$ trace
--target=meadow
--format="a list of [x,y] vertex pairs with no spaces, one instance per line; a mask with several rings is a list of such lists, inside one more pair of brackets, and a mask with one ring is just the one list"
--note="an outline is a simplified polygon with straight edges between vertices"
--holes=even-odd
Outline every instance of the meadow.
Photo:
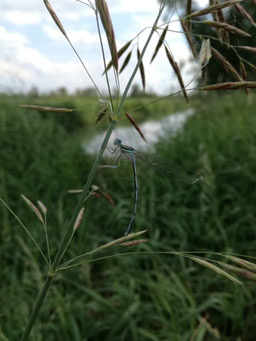
[[[220,259],[216,252],[254,256],[256,247],[255,213],[256,193],[254,189],[256,166],[256,120],[255,111],[256,99],[252,90],[247,97],[242,91],[223,95],[199,95],[192,97],[190,105],[196,111],[175,139],[167,137],[158,142],[155,157],[165,161],[168,166],[176,169],[177,177],[166,177],[145,165],[138,163],[139,192],[138,209],[133,229],[137,231],[147,229],[147,242],[127,248],[118,246],[102,251],[95,257],[88,257],[88,263],[58,272],[31,335],[33,341],[73,340],[77,341],[94,340],[175,340],[180,341],[233,340],[254,341],[256,336],[256,318],[254,314],[256,287],[254,282],[245,281],[242,287],[182,256],[163,253],[167,251],[185,251],[202,252],[205,257]],[[107,126],[108,119],[95,128],[94,123],[99,105],[95,98],[64,97],[54,98],[40,97],[36,98],[1,96],[0,123],[0,182],[1,196],[29,230],[45,251],[46,247],[44,232],[40,223],[21,198],[21,192],[34,202],[41,200],[48,209],[47,216],[51,255],[54,255],[77,201],[77,195],[66,193],[71,189],[82,188],[94,158],[85,154],[81,147],[81,137],[95,129],[100,130]],[[0,303],[0,340],[17,340],[21,335],[36,296],[48,271],[40,254],[12,214],[1,203],[0,207],[1,225],[0,265],[1,270]],[[64,262],[123,235],[131,215],[133,195],[132,171],[129,162],[123,162],[118,170],[108,169],[98,169],[93,183],[99,187],[101,196],[92,196],[86,203],[84,217],[67,251]],[[136,111],[133,116],[139,122],[189,107],[179,97],[160,101]],[[17,107],[22,103],[66,107],[80,109],[70,114],[44,113]],[[146,103],[150,98],[130,98],[127,102],[124,112]],[[179,180],[180,175],[191,176],[202,174],[204,181],[190,185]],[[107,193],[115,203],[114,207],[102,194]],[[125,117],[117,123],[129,124]]]

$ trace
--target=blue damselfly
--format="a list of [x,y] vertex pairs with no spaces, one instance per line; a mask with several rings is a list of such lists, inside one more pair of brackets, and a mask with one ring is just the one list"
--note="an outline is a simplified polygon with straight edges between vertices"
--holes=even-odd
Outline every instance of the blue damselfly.
[[[114,164],[110,165],[102,165],[98,167],[103,168],[117,168],[120,166],[120,162],[121,158],[131,161],[133,172],[134,186],[134,190],[133,211],[127,229],[125,233],[126,237],[130,233],[136,213],[138,193],[137,177],[136,164],[136,159],[140,159],[149,164],[149,161],[146,160],[140,152],[136,151],[133,147],[122,144],[122,140],[117,138],[114,142],[114,148],[110,152],[114,158]],[[152,163],[151,166],[159,171],[163,173],[167,176],[173,176],[176,174],[171,171],[166,170],[160,167],[158,163]],[[202,181],[202,177],[197,177],[192,179],[187,179],[184,181],[190,184],[193,184],[199,181]]]

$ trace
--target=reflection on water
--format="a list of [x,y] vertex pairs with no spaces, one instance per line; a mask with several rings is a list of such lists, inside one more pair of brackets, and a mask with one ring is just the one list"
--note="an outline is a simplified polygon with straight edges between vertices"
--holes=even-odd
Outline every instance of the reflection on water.
[[[113,143],[116,138],[120,138],[124,144],[129,145],[133,147],[138,150],[145,151],[152,149],[154,144],[158,142],[159,138],[167,135],[172,137],[182,128],[188,117],[192,116],[194,112],[193,108],[188,110],[174,114],[172,114],[159,120],[148,121],[140,125],[140,129],[141,129],[145,137],[148,142],[147,143],[140,137],[138,133],[133,126],[127,127],[117,127],[113,132],[110,139],[109,144],[113,148]],[[89,143],[87,142],[83,143],[83,147],[87,154],[88,153],[93,154],[97,153],[106,133],[104,132],[94,137]]]

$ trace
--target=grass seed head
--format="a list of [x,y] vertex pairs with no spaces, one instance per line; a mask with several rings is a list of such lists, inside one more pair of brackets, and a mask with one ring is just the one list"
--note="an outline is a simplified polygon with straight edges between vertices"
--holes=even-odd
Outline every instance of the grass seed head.
[[116,45],[115,36],[113,27],[108,8],[107,4],[105,0],[96,0],[96,7],[99,13],[103,27],[105,31],[107,38],[110,51],[114,68],[118,71],[118,57]]
[[53,10],[49,2],[47,1],[49,0],[43,0],[46,7],[48,11],[52,17],[54,21],[60,30],[67,39],[68,39],[68,37],[64,29],[64,28],[61,23],[56,14]]

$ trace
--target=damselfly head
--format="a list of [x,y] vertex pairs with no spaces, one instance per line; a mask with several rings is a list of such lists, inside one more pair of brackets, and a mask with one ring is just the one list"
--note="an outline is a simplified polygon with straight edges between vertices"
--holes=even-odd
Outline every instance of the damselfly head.
[[122,144],[122,140],[117,138],[116,140],[115,138],[114,145],[121,145]]

